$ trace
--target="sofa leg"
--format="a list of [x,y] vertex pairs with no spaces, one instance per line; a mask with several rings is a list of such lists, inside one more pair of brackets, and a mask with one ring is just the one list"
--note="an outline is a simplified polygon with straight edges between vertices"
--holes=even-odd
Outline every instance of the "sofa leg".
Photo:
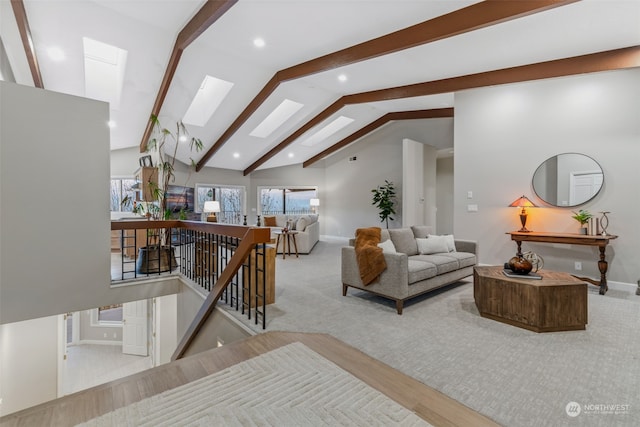
[[403,307],[403,300],[396,300],[396,307],[398,315],[402,315]]
[[346,296],[347,294],[348,285],[343,283],[343,296]]

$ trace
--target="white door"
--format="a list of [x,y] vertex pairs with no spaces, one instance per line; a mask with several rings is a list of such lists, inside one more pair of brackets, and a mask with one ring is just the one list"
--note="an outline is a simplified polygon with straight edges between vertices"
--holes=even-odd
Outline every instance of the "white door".
[[585,202],[593,197],[600,189],[603,183],[603,173],[594,173],[588,172],[578,173],[572,172],[570,175],[570,205],[574,206]]
[[123,304],[123,353],[128,354],[146,356],[148,355],[148,346],[147,327],[148,323],[147,314],[147,300],[142,300]]

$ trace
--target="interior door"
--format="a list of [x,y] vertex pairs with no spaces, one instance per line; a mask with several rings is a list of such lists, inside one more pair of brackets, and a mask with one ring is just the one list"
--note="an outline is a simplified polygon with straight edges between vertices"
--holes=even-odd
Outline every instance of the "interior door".
[[570,173],[570,205],[577,205],[591,199],[600,189],[603,183],[603,174],[596,172],[585,172],[581,173]]
[[144,356],[148,356],[148,333],[147,300],[142,300],[123,304],[123,353],[128,354]]

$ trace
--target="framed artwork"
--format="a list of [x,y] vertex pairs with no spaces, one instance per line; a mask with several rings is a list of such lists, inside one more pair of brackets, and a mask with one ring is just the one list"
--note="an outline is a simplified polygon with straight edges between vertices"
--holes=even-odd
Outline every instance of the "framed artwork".
[[142,167],[153,167],[153,164],[151,155],[145,155],[147,156],[140,157],[139,160],[139,165]]

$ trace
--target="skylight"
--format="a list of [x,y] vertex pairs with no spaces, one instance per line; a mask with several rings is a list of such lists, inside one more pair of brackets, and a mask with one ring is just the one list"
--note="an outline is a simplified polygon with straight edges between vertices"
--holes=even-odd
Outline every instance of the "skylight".
[[319,142],[320,142],[352,123],[355,120],[344,116],[340,116],[323,128],[302,142],[300,144],[307,146],[312,146]]
[[188,109],[183,118],[184,123],[202,127],[207,123],[212,116],[233,87],[234,83],[230,82],[206,75],[197,93],[193,99]]
[[84,57],[85,83],[85,96],[89,98],[109,102],[111,107],[116,109],[119,107],[123,84],[128,52],[117,47],[84,37],[83,39]]
[[282,103],[271,112],[250,134],[251,136],[263,138],[267,137],[304,106],[303,104],[287,99],[285,99]]

